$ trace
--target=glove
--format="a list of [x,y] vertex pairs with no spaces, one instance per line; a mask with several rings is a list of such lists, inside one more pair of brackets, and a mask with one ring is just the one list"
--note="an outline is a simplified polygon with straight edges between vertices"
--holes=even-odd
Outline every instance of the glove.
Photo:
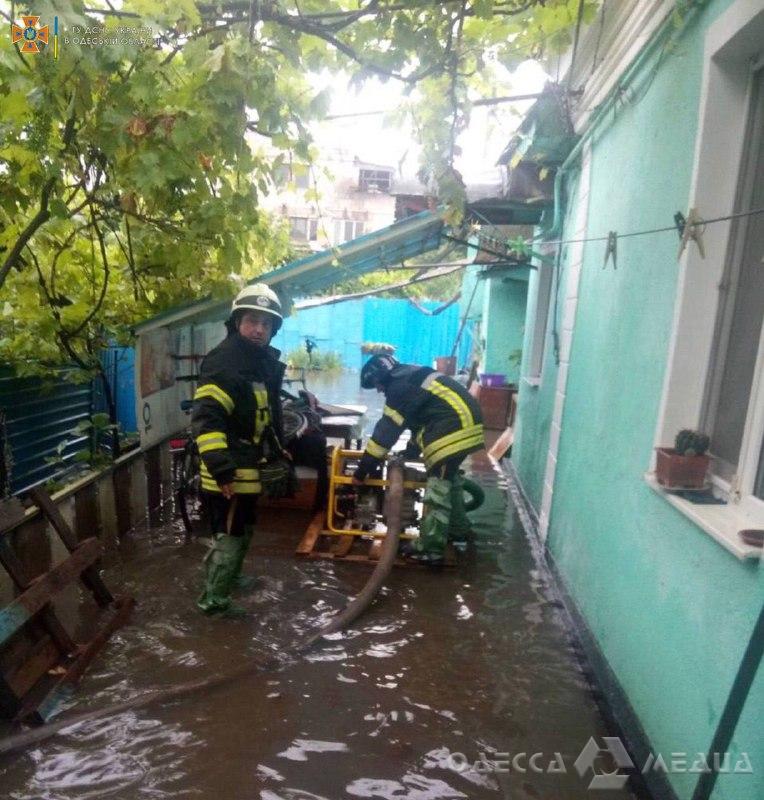
[[294,497],[298,487],[298,483],[293,465],[288,459],[280,458],[260,465],[259,470],[263,493],[268,497],[276,499]]

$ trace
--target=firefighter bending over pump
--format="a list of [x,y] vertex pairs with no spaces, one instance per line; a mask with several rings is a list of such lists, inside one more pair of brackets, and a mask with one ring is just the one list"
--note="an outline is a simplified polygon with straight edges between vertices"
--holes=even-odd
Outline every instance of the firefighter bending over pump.
[[285,367],[270,342],[282,324],[283,314],[278,296],[265,284],[254,284],[243,289],[234,300],[227,324],[228,336],[206,356],[201,365],[199,385],[194,397],[192,429],[201,457],[201,484],[211,526],[212,546],[205,560],[206,572],[204,589],[196,604],[206,613],[239,611],[230,605],[233,588],[246,588],[246,579],[241,578],[241,569],[254,532],[257,497],[262,492],[275,497],[287,493],[292,474],[283,446],[280,394]]
[[354,477],[354,482],[358,484],[375,471],[406,427],[411,430],[411,439],[406,449],[407,456],[422,452],[427,472],[427,486],[424,499],[424,513],[420,528],[420,535],[407,554],[414,559],[435,565],[442,562],[448,540],[463,540],[471,528],[464,508],[463,483],[459,467],[467,455],[484,447],[482,417],[476,400],[455,380],[428,367],[401,364],[390,355],[376,355],[365,364],[361,372],[361,388],[384,392],[386,401],[383,415],[376,425]]

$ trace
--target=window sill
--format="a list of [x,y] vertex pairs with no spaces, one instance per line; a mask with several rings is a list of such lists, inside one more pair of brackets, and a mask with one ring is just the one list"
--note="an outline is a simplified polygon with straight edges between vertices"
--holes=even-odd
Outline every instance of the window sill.
[[704,505],[694,504],[664,489],[657,481],[653,472],[647,472],[644,477],[648,485],[652,489],[709,535],[723,547],[740,560],[761,559],[763,549],[744,544],[737,533],[742,529],[761,526],[745,516],[734,505]]
[[541,377],[536,377],[525,376],[520,380],[524,383],[532,387],[536,387],[540,386],[541,382]]

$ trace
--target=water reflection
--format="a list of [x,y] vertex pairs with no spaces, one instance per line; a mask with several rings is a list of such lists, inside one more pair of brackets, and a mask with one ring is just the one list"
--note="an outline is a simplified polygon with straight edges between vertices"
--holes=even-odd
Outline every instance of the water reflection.
[[[266,800],[337,800],[342,797],[436,800],[442,798],[553,797],[557,800],[581,800],[587,789],[573,769],[564,775],[508,774],[490,766],[491,753],[519,751],[572,754],[570,764],[591,735],[600,736],[605,730],[570,651],[563,620],[550,589],[550,579],[508,506],[504,476],[478,463],[475,472],[487,491],[486,505],[472,516],[477,539],[457,568],[437,574],[415,569],[396,569],[386,582],[384,597],[349,630],[328,636],[304,658],[288,648],[330,617],[361,590],[370,572],[364,566],[330,561],[296,561],[291,554],[303,528],[282,526],[286,544],[281,555],[252,554],[247,567],[261,578],[255,590],[236,599],[249,613],[239,620],[210,620],[193,608],[205,546],[197,541],[179,547],[173,526],[133,538],[123,560],[105,577],[115,591],[136,594],[139,602],[132,625],[117,634],[71,701],[79,709],[98,707],[155,689],[229,672],[255,657],[276,656],[269,672],[257,670],[215,690],[169,704],[87,723],[18,757],[0,760],[0,786],[12,800],[81,800],[97,797],[223,800],[256,797]],[[357,375],[322,387],[319,380],[311,388],[330,402],[344,400]],[[464,753],[468,767],[454,770],[453,754]],[[483,753],[490,762],[487,770],[474,767]],[[379,403],[381,396],[365,392],[360,400]],[[629,796],[612,792],[612,800]]]
[[354,781],[345,787],[345,791],[354,797],[373,798],[382,798],[386,800],[444,800],[448,798],[465,798],[470,796],[451,786],[443,780],[429,778],[415,773],[407,772],[400,781],[372,779],[365,778]]
[[293,761],[308,761],[308,753],[348,752],[348,748],[345,743],[337,742],[296,739],[287,750],[277,754],[279,758],[284,758]]
[[128,712],[109,719],[92,721],[78,726],[66,734],[62,743],[32,751],[27,755],[33,765],[27,792],[14,792],[11,796],[15,798],[44,798],[52,800],[74,797],[86,799],[114,795],[127,798],[126,790],[140,785],[140,793],[149,796],[154,793],[176,795],[175,788],[181,791],[185,776],[184,763],[193,757],[193,748],[203,747],[204,743],[192,733],[178,725],[165,725],[155,719],[141,719],[135,714]]

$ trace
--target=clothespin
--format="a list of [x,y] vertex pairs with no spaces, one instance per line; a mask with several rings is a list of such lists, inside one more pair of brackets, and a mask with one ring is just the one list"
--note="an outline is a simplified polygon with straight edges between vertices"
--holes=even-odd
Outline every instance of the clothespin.
[[[702,220],[695,208],[690,208],[687,216],[684,220],[680,246],[677,258],[680,259],[690,239],[694,240],[702,258],[705,258],[705,251],[702,238],[703,231],[702,226]],[[674,220],[677,221],[677,215]]]
[[614,270],[617,269],[617,245],[618,235],[616,231],[611,231],[608,233],[605,256],[603,264],[603,269],[605,269],[611,256],[612,256],[613,266]]

